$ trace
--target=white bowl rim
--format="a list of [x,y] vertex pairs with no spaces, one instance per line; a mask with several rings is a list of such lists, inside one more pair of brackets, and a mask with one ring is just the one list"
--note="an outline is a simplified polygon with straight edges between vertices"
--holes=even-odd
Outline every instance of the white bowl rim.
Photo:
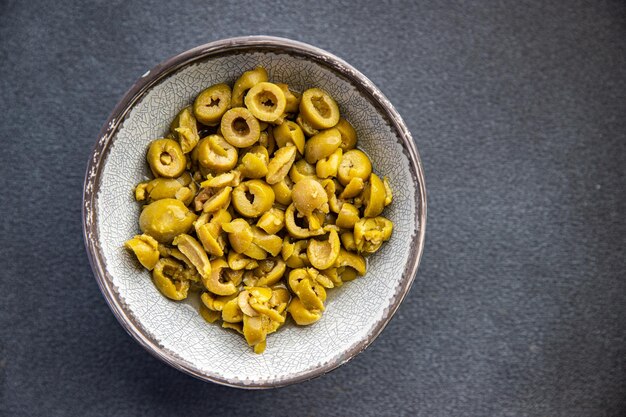
[[[173,367],[199,379],[237,388],[260,389],[279,387],[309,380],[332,371],[353,358],[371,344],[385,328],[411,287],[418,269],[424,246],[427,209],[425,182],[421,160],[411,135],[400,115],[380,90],[365,76],[345,61],[328,52],[305,43],[285,38],[269,36],[244,36],[224,39],[198,46],[167,59],[142,75],[125,94],[112,111],[100,132],[87,166],[84,184],[82,212],[84,241],[90,264],[99,287],[108,305],[125,331],[154,356]],[[416,222],[418,229],[412,240],[413,256],[409,258],[396,293],[385,315],[376,323],[374,328],[368,336],[323,366],[298,374],[286,377],[276,382],[249,382],[233,381],[207,374],[190,363],[163,348],[141,329],[141,325],[126,310],[113,289],[111,280],[106,277],[106,267],[98,240],[96,202],[103,163],[118,129],[130,110],[152,87],[171,74],[191,63],[217,55],[245,49],[253,49],[270,52],[274,51],[298,54],[326,66],[350,80],[361,93],[367,95],[386,117],[400,139],[416,176],[415,180],[418,186],[416,194]]]

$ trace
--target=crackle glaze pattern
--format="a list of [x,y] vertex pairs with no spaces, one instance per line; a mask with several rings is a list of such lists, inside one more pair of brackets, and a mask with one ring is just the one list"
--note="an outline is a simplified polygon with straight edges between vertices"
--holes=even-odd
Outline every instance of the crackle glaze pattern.
[[[174,362],[178,362],[197,376],[232,385],[253,387],[279,385],[318,374],[320,369],[332,369],[353,356],[374,338],[408,288],[406,269],[416,249],[415,243],[420,226],[416,214],[421,197],[415,180],[418,176],[396,131],[365,95],[345,77],[337,74],[320,62],[309,61],[288,53],[264,52],[246,52],[217,56],[188,64],[149,89],[127,115],[112,137],[110,147],[101,162],[93,209],[85,211],[96,226],[97,243],[112,295],[152,347],[160,349]],[[300,328],[291,323],[268,337],[267,350],[263,355],[255,355],[238,334],[207,323],[199,316],[194,302],[172,302],[161,295],[152,284],[149,275],[123,247],[123,242],[138,232],[139,205],[133,199],[133,189],[136,183],[149,178],[145,155],[149,141],[164,135],[172,118],[203,89],[218,82],[233,82],[244,71],[260,65],[267,69],[272,80],[288,83],[292,89],[301,91],[309,86],[318,86],[330,92],[338,101],[342,114],[357,128],[359,147],[369,154],[377,173],[388,176],[394,191],[394,203],[382,213],[395,223],[393,236],[380,252],[368,259],[368,275],[329,292],[326,310],[321,321],[311,326]]]

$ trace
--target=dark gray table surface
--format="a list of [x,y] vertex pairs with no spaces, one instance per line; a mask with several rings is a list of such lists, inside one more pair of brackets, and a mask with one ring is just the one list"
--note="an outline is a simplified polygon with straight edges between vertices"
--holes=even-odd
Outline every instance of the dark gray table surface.
[[[0,416],[207,416],[211,415],[396,416],[626,416],[626,4],[622,1],[529,1],[337,2],[252,1],[241,3],[198,1],[128,2],[124,1],[70,2],[0,0],[0,324]],[[267,34],[293,38],[324,48],[347,60],[373,80],[397,107],[413,134],[424,162],[429,198],[427,242],[421,266],[410,294],[380,338],[353,361],[320,379],[278,390],[253,393],[204,383],[174,370],[148,354],[122,330],[102,298],[89,266],[82,241],[81,202],[84,167],[98,132],[111,109],[138,76],[165,58],[211,40],[245,34]]]

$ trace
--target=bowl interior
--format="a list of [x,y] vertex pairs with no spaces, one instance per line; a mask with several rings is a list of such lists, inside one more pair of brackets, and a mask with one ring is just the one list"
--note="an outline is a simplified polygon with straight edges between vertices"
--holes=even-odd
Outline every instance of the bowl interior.
[[[322,61],[307,60],[297,54],[288,52],[233,52],[194,61],[178,69],[147,90],[119,125],[101,162],[101,172],[97,182],[94,208],[99,250],[112,296],[124,309],[124,315],[137,328],[144,343],[158,350],[160,356],[194,374],[215,381],[238,386],[280,385],[320,373],[320,369],[335,367],[366,346],[375,337],[412,278],[404,271],[415,256],[418,227],[417,206],[420,198],[416,172],[400,139],[386,115],[380,113],[371,96],[362,93],[350,79],[334,71]],[[369,258],[367,275],[328,292],[327,307],[322,319],[314,325],[300,328],[291,322],[268,337],[267,349],[263,355],[254,354],[238,334],[207,323],[197,314],[197,306],[192,302],[172,302],[161,295],[152,283],[148,272],[142,269],[131,254],[123,248],[123,242],[138,233],[139,204],[133,200],[134,185],[149,178],[145,155],[149,142],[166,134],[170,122],[181,108],[190,104],[199,92],[210,85],[221,82],[232,83],[244,71],[260,65],[267,69],[271,80],[288,83],[292,89],[301,91],[307,87],[318,86],[330,92],[339,104],[341,112],[354,126],[358,134],[358,146],[372,158],[375,172],[388,177],[394,192],[394,203],[382,213],[395,224],[393,237],[379,252]]]

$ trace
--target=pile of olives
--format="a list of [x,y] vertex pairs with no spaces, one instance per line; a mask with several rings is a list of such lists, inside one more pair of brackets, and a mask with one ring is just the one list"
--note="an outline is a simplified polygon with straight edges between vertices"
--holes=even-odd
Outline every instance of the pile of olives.
[[163,295],[173,300],[184,300],[192,292],[200,293],[200,315],[210,323],[221,320],[222,327],[240,332],[257,353],[264,352],[267,335],[282,327],[289,313],[297,325],[309,325],[319,320],[325,308],[326,291],[366,274],[365,256],[377,251],[391,236],[393,223],[380,214],[393,200],[389,182],[374,174],[369,156],[356,148],[357,134],[352,125],[341,116],[336,101],[324,90],[312,87],[300,94],[290,90],[286,84],[269,82],[266,70],[260,67],[242,74],[232,88],[226,84],[213,85],[200,93],[192,105],[181,110],[172,122],[166,137],[152,141],[147,152],[147,160],[155,179],[136,185],[134,197],[144,205],[138,221],[142,233],[127,241],[125,246],[134,252],[140,263],[152,273],[153,283]]

